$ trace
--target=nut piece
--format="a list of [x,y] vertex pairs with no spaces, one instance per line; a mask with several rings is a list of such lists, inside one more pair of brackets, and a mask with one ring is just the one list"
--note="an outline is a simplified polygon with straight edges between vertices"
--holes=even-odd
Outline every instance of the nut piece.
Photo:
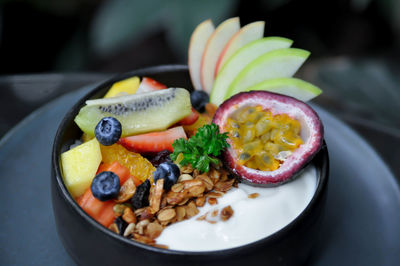
[[214,183],[218,182],[221,176],[221,175],[220,171],[219,171],[215,169],[211,169],[209,175],[209,176],[214,182]]
[[196,220],[201,221],[206,220],[207,216],[208,216],[208,212],[206,212],[206,213],[197,218]]
[[164,179],[158,179],[155,186],[151,189],[150,198],[149,200],[150,206],[152,213],[155,213],[159,211],[160,210],[160,206],[163,193],[164,193],[164,188],[163,190],[164,184]]
[[259,193],[251,193],[253,194],[249,194],[248,197],[249,198],[253,198],[251,199],[256,198],[259,196]]
[[184,192],[185,197],[182,201],[177,204],[177,205],[181,206],[184,205],[188,202],[190,198],[190,194],[188,192],[190,191],[184,191],[185,193]]
[[198,214],[199,212],[199,211],[196,206],[196,204],[192,201],[188,203],[189,204],[185,206],[186,214],[186,218],[190,218]]
[[194,169],[194,170],[192,174],[193,178],[196,178],[200,173],[198,169]]
[[181,202],[185,197],[185,193],[181,192],[178,193],[173,191],[169,191],[167,194],[167,203],[171,205],[175,205]]
[[132,223],[136,223],[137,221],[137,219],[134,213],[131,209],[127,207],[127,209],[126,207],[122,216],[123,220],[129,224]]
[[202,197],[198,197],[195,201],[196,206],[201,207],[203,207],[204,206],[206,201],[206,197],[204,196]]
[[203,184],[201,185],[195,186],[188,188],[190,198],[191,197],[197,197],[201,195],[202,195],[202,194],[205,190],[205,185]]
[[175,209],[166,209],[162,210],[158,213],[157,218],[160,222],[164,222],[172,220],[176,215],[176,213]]
[[165,249],[169,249],[169,246],[161,244],[152,244],[152,246],[159,248]]
[[184,188],[184,187],[183,183],[177,183],[175,184],[171,187],[171,191],[176,192],[176,193],[181,192]]
[[210,205],[214,205],[218,203],[218,202],[217,198],[208,198],[208,202]]
[[140,221],[153,218],[154,216],[154,214],[150,208],[151,207],[146,207],[144,208],[138,209],[134,212],[137,217],[138,220]]
[[212,191],[208,193],[205,195],[205,196],[209,198],[219,198],[223,196],[225,194],[222,192],[216,191]]
[[193,177],[191,175],[187,174],[183,174],[179,176],[178,181],[179,182],[181,182],[189,180],[193,180]]
[[114,223],[113,223],[107,228],[114,232],[118,234],[120,233],[120,232],[117,225]]
[[126,228],[123,235],[124,237],[128,237],[128,236],[133,234],[135,229],[135,225],[134,223],[130,223]]
[[177,221],[181,221],[185,218],[186,214],[186,210],[184,206],[179,206],[177,207],[176,208],[176,213]]
[[225,181],[228,180],[228,172],[226,171],[227,170],[221,169],[221,174],[220,179],[221,181]]
[[232,216],[234,212],[230,205],[228,205],[228,206],[222,209],[220,213],[220,217],[222,221],[226,221],[227,220]]
[[145,235],[153,239],[157,238],[161,233],[163,229],[163,227],[157,222],[153,222],[149,224],[148,225],[145,231]]
[[136,233],[134,233],[133,236],[136,241],[146,244],[155,244],[155,240],[146,236],[141,235]]
[[160,209],[161,209],[167,206],[168,204],[167,199],[167,195],[165,192],[162,197],[160,205]]
[[181,173],[187,173],[185,174],[191,173],[193,172],[193,168],[191,164],[187,164],[186,166],[182,166],[180,167]]
[[196,177],[196,179],[198,179],[202,181],[205,185],[206,187],[206,191],[209,191],[213,189],[214,184],[212,180],[206,175],[203,174]]
[[121,203],[126,201],[131,198],[135,194],[136,190],[136,187],[132,178],[129,178],[121,187],[118,196],[114,201],[118,203]]
[[235,179],[231,179],[227,181],[220,181],[215,184],[214,189],[217,191],[225,192],[229,191],[232,187],[234,182],[235,182]]
[[197,179],[192,179],[194,180],[187,180],[182,182],[184,185],[184,189],[186,189],[190,188],[194,186],[203,186],[204,184],[201,180]]
[[147,220],[143,220],[138,223],[137,224],[135,228],[135,232],[136,232],[142,235],[144,234],[144,231],[146,227],[150,222],[150,221],[146,219]]

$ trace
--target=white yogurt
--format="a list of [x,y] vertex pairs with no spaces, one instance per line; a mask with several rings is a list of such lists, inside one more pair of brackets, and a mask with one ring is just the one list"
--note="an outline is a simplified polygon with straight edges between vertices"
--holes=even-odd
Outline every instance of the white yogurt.
[[[221,198],[218,198],[218,204],[214,205],[207,204],[203,207],[199,208],[200,213],[191,219],[176,223],[166,227],[157,239],[158,244],[168,245],[170,249],[189,251],[205,251],[218,250],[236,247],[256,241],[274,233],[281,229],[292,221],[304,210],[311,200],[316,190],[317,178],[315,167],[309,166],[296,180],[280,186],[272,188],[265,188],[255,187],[244,184],[239,184],[239,188],[233,188]],[[234,213],[232,217],[226,221],[219,220],[216,224],[212,224],[206,221],[199,221],[195,219],[208,212],[210,213],[215,209],[220,210],[229,205],[233,208]],[[259,197],[252,199],[247,197],[253,193],[259,193]]]

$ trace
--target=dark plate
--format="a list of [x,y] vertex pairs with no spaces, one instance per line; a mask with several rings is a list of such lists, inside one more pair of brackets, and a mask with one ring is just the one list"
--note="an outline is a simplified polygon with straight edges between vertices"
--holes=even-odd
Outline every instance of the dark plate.
[[[393,176],[383,162],[367,143],[345,125],[322,109],[316,107],[325,125],[326,138],[329,148],[331,164],[331,173],[326,215],[318,242],[307,265],[400,265],[400,189]],[[0,142],[0,170],[1,176],[0,197],[1,201],[0,240],[0,265],[74,265],[73,261],[67,254],[57,236],[51,205],[49,185],[51,149],[56,130],[61,120],[74,103],[95,86],[90,86],[76,92],[65,95],[33,113],[7,134]]]

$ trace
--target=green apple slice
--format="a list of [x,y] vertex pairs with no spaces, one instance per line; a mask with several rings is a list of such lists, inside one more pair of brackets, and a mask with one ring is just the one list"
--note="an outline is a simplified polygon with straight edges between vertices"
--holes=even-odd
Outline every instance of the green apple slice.
[[283,49],[274,50],[263,55],[254,60],[241,71],[230,85],[224,99],[227,99],[229,95],[233,95],[244,90],[246,90],[252,86],[269,79],[275,78],[292,77],[297,71],[309,56],[310,52],[301,49],[293,48],[285,48]]
[[245,45],[251,42],[262,38],[264,34],[264,30],[265,22],[263,21],[258,21],[246,25],[233,35],[233,36],[228,42],[220,54],[216,65],[216,69],[214,75],[216,77],[218,73],[229,58],[238,50]]
[[210,99],[211,102],[217,105],[222,103],[227,92],[229,86],[233,81],[238,74],[250,63],[262,55],[273,50],[287,48],[291,46],[293,42],[292,40],[280,37],[267,37],[254,41],[253,41],[246,45],[241,48],[230,57],[221,69],[218,74],[214,83],[213,88],[211,92]]
[[[250,91],[263,90],[277,93],[293,97],[297,99],[305,102],[310,100],[322,93],[321,89],[312,84],[297,78],[275,78],[273,79],[266,80],[248,88],[241,91]],[[232,94],[227,97],[233,96]]]

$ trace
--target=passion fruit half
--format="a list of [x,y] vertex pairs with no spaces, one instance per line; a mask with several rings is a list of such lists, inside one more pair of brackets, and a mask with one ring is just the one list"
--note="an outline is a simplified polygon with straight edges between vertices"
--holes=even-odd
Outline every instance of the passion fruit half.
[[228,132],[229,137],[227,141],[231,145],[223,154],[224,164],[245,183],[261,186],[276,186],[287,182],[295,178],[305,166],[309,164],[314,156],[321,148],[323,144],[323,125],[317,113],[309,106],[303,102],[291,97],[265,91],[252,91],[236,94],[219,106],[212,121],[219,126],[221,132]]

